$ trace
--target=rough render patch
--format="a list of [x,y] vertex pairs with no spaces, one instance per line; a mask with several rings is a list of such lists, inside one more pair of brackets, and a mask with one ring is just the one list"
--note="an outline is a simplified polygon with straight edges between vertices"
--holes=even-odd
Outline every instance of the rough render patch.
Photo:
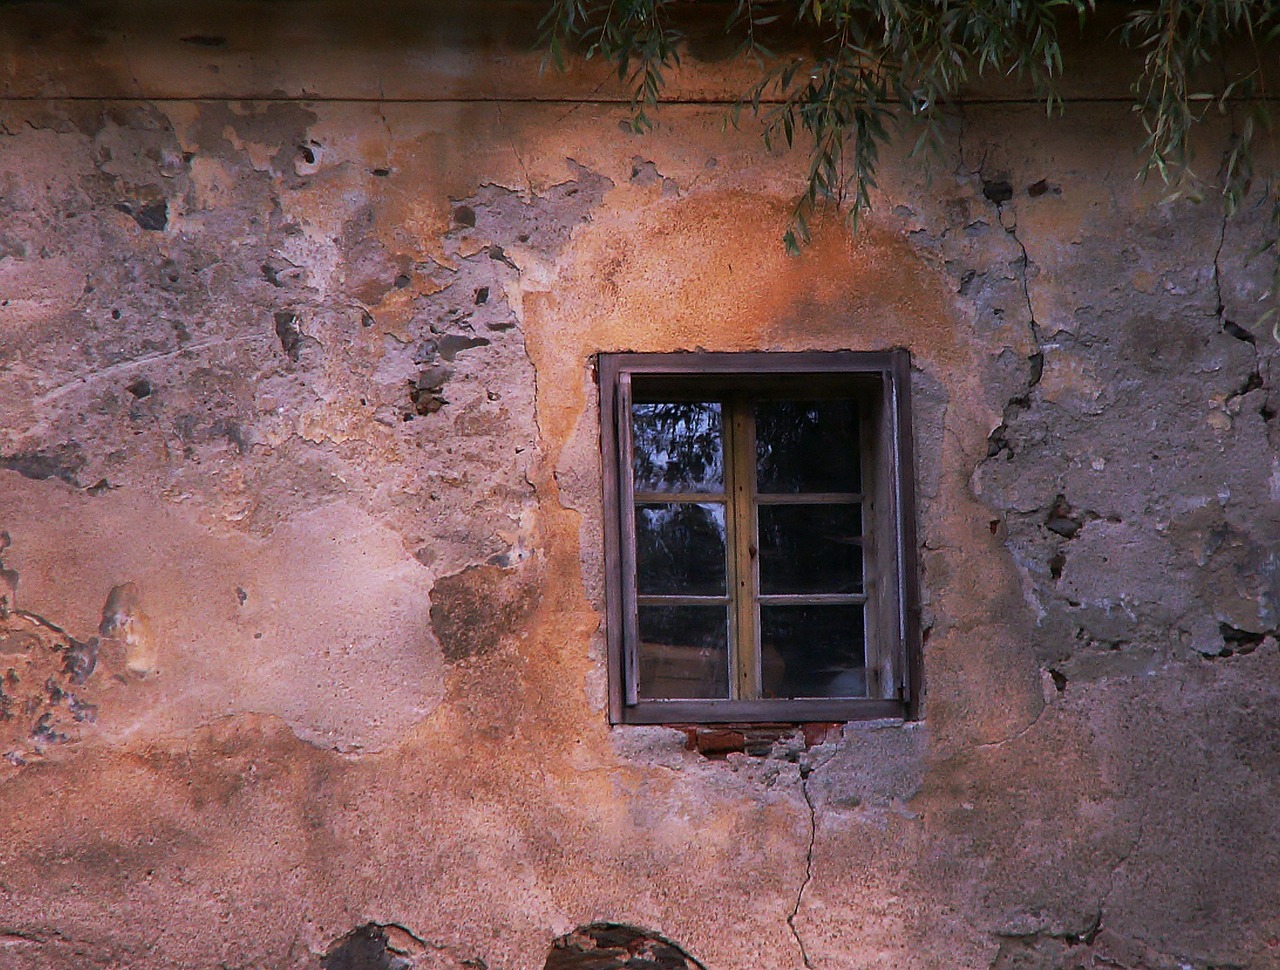
[[[118,643],[126,665],[155,675],[93,728],[103,739],[191,728],[209,718],[236,711],[278,715],[309,742],[345,750],[370,750],[390,744],[431,711],[442,694],[440,652],[430,628],[427,574],[405,549],[401,539],[358,509],[341,503],[297,515],[265,539],[207,527],[179,509],[143,501],[119,491],[94,498],[60,483],[35,483],[6,472],[7,484],[0,496],[0,517],[13,539],[4,561],[20,577],[16,604],[46,616],[84,641],[100,635],[105,650]],[[132,543],[132,538],[146,542],[143,554]]]
[[[150,107],[71,113],[33,139],[33,151],[67,159],[42,197],[7,192],[19,239],[53,226],[49,247],[80,254],[83,288],[41,298],[43,314],[7,348],[23,362],[0,379],[0,396],[18,417],[0,436],[0,464],[34,481],[63,481],[87,497],[130,492],[129,505],[76,505],[85,533],[111,536],[105,554],[66,533],[56,539],[22,520],[17,491],[4,524],[18,535],[27,596],[62,596],[60,619],[88,636],[91,595],[143,596],[146,610],[111,607],[102,622],[141,668],[159,670],[160,682],[128,723],[160,731],[228,710],[279,713],[306,738],[347,750],[383,747],[429,713],[443,691],[427,610],[431,580],[486,560],[519,569],[529,554],[534,382],[509,294],[518,288],[518,259],[551,259],[600,199],[608,181],[581,169],[539,198],[488,185],[464,204],[474,215],[445,236],[445,263],[432,259],[358,195],[329,205],[333,183],[355,167],[351,143],[325,146],[307,134],[317,115],[295,107],[208,105],[169,117]],[[146,509],[140,493],[161,495],[199,511],[193,516]],[[277,565],[261,578],[237,558],[257,549]],[[25,243],[0,262],[0,271],[39,260]],[[166,224],[142,226],[135,216],[166,199]],[[335,226],[340,249],[301,245]],[[129,252],[127,260],[100,261],[91,253]],[[126,565],[140,541],[141,569]],[[527,600],[531,574],[517,576]],[[16,164],[6,184],[21,184]]]
[[517,571],[487,565],[469,567],[461,573],[439,579],[432,590],[431,620],[436,639],[440,644],[446,661],[455,662],[484,655],[497,649],[503,638],[521,629],[537,602],[536,587],[527,581],[521,585]]
[[47,748],[78,740],[82,725],[96,721],[98,706],[94,702],[98,681],[89,690],[84,687],[97,665],[97,641],[83,642],[72,639],[61,630],[36,615],[7,609],[0,620],[0,759],[0,777],[43,756]]

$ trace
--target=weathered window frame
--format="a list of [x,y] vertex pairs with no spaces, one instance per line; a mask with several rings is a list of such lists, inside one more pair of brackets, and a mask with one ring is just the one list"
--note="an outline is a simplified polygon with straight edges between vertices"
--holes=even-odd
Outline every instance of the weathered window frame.
[[[610,721],[616,724],[806,722],[918,717],[922,684],[910,395],[910,359],[907,350],[877,352],[729,353],[605,353],[598,357],[606,565],[606,618]],[[637,698],[634,492],[632,484],[630,404],[637,383],[649,394],[737,392],[749,399],[788,392],[808,396],[854,396],[864,403],[861,426],[864,532],[868,548],[864,566],[868,672],[877,671],[880,697],[850,698],[656,700]],[[736,596],[730,611],[755,608]],[[747,596],[759,599],[758,583],[753,574]],[[728,646],[731,652],[745,649],[734,637]],[[726,495],[726,503],[743,500]]]

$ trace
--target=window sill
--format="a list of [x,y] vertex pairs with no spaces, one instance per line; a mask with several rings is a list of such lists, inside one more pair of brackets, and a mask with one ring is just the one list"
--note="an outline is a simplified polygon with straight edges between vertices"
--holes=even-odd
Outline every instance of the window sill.
[[803,699],[799,700],[727,700],[641,701],[624,708],[619,723],[656,725],[726,723],[839,722],[885,719],[908,719],[909,712],[906,704],[892,700]]

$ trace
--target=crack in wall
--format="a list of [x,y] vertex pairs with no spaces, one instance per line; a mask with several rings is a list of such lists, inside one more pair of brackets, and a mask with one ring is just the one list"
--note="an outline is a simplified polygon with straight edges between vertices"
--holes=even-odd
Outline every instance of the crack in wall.
[[804,876],[798,888],[794,904],[786,918],[787,925],[799,951],[802,963],[806,970],[815,970],[813,964],[796,922],[806,892],[813,878],[813,867],[818,821],[816,809],[809,787],[809,780],[816,771],[830,762],[838,752],[834,751],[824,759],[814,764],[803,761],[799,762],[800,789],[808,810],[809,818],[809,834],[806,852]]
[[[1227,309],[1223,291],[1222,253],[1224,249],[1228,225],[1232,215],[1225,195],[1222,202],[1222,216],[1212,263],[1212,280],[1215,302],[1215,313],[1221,331],[1251,346],[1254,357],[1253,369],[1240,388],[1226,400],[1224,404],[1253,390],[1267,388],[1263,378],[1264,352],[1258,345],[1256,336],[1249,330],[1227,317]],[[1270,389],[1267,393],[1260,411],[1264,421],[1270,422],[1276,415],[1270,400]],[[1238,137],[1233,117],[1232,128],[1232,138]]]
[[1107,909],[1111,897],[1116,887],[1116,876],[1121,867],[1126,865],[1129,860],[1140,847],[1144,839],[1149,808],[1144,802],[1140,811],[1136,833],[1130,845],[1110,868],[1107,886],[1098,905],[1098,923],[1100,928],[1103,914]]
[[394,146],[394,136],[386,114],[385,86],[380,76],[378,81],[379,99],[377,106],[379,118],[386,133],[387,139],[386,149],[384,153],[384,172],[390,173],[391,167],[391,159]]
[[533,193],[533,185],[526,164],[517,147],[515,140],[510,133],[510,129],[504,124],[502,113],[502,106],[499,102],[495,107],[499,126],[506,134],[507,141],[524,177],[525,191],[531,200]]
[[809,957],[807,949],[795,922],[805,893],[812,878],[813,855],[816,841],[817,823],[816,812],[808,786],[808,778],[812,771],[810,766],[802,764],[800,768],[801,780],[801,790],[807,806],[809,815],[809,838],[806,853],[804,877],[800,885],[791,911],[785,919],[798,948],[804,967],[813,970],[813,965]]

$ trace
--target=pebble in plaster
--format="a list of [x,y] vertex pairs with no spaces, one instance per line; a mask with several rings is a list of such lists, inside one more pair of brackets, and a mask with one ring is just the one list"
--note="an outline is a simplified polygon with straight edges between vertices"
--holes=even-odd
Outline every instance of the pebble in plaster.
[[123,651],[124,664],[130,672],[143,677],[156,671],[158,659],[158,648],[150,620],[141,604],[141,593],[137,583],[127,582],[113,587],[108,595],[99,629],[103,651],[117,648]]

